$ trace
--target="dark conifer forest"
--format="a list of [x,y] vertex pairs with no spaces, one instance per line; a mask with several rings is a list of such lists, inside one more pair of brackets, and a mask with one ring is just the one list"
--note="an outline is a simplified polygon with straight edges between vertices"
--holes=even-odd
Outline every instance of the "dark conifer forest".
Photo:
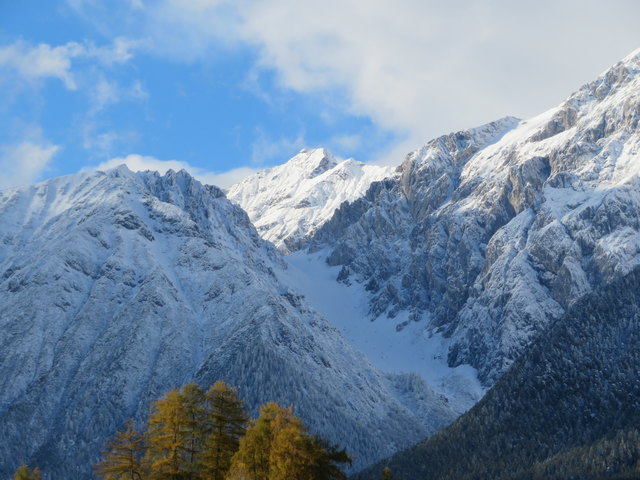
[[563,317],[556,322],[510,369],[477,405],[451,425],[427,440],[356,476],[366,480],[388,464],[398,479],[467,480],[477,479],[496,480],[571,480],[622,479],[640,478],[640,378],[637,371],[640,360],[640,268],[624,278],[582,299]]

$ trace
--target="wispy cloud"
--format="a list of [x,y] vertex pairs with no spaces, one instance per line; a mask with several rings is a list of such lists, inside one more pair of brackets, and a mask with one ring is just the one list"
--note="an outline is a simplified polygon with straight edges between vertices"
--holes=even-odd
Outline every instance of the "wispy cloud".
[[341,134],[331,137],[328,141],[328,148],[337,148],[341,151],[353,151],[360,147],[363,140],[361,135],[355,134],[348,134],[340,135]]
[[138,47],[144,51],[182,63],[187,63],[214,56],[223,49],[238,45],[242,41],[238,34],[238,26],[241,19],[235,2],[228,0],[156,0],[152,1],[132,0],[117,2],[99,2],[91,0],[67,0],[67,5],[96,28],[108,34],[112,34],[126,30],[126,36],[139,39]]
[[[178,61],[191,61],[206,58],[223,48],[247,45],[258,57],[257,67],[277,76],[281,87],[308,94],[339,91],[345,94],[347,112],[368,117],[381,129],[392,131],[415,147],[437,134],[471,126],[509,114],[526,117],[560,101],[573,89],[640,44],[640,35],[635,23],[640,13],[640,3],[630,0],[613,0],[603,9],[600,0],[542,0],[536,4],[498,0],[491,2],[441,2],[434,0],[375,0],[365,3],[328,0],[321,3],[280,0],[159,0],[155,2],[135,2],[128,12],[135,16],[147,51]],[[264,95],[256,70],[248,72],[247,85],[259,95]],[[263,155],[255,154],[254,161]]]
[[38,143],[34,141],[27,140],[19,143],[7,145],[0,145],[0,189],[27,184],[32,182],[38,180],[47,169],[53,157],[60,148],[55,145]]
[[[535,5],[500,0],[495,2],[446,2],[411,0],[400,2],[379,0],[370,2],[364,8],[360,3],[325,0],[321,5],[277,0],[243,2],[239,8],[243,17],[242,36],[259,48],[261,66],[277,71],[282,86],[309,93],[340,87],[347,93],[351,113],[367,115],[381,128],[402,132],[417,146],[431,137],[458,128],[464,128],[508,114],[527,116],[561,101],[564,96],[640,42],[638,30],[631,27],[629,14],[640,15],[640,4],[618,0],[605,12],[595,0],[557,2],[543,0]],[[629,25],[628,31],[615,25],[619,20]],[[595,62],[595,54],[600,56],[601,65]],[[610,25],[601,15],[613,20]],[[602,32],[596,38],[592,31]]]
[[123,101],[130,101],[143,100],[148,98],[148,94],[139,80],[135,80],[131,85],[127,86],[120,85],[117,81],[106,79],[103,75],[99,75],[97,82],[89,89],[89,97],[91,104],[90,115],[96,114],[108,106]]
[[251,164],[259,166],[275,159],[288,159],[301,149],[307,146],[304,133],[300,133],[295,137],[291,138],[283,137],[275,139],[270,137],[261,129],[256,129],[256,138],[251,147]]
[[221,188],[227,188],[257,171],[256,169],[248,167],[242,167],[223,172],[214,172],[193,166],[186,162],[175,160],[161,160],[151,156],[146,156],[135,154],[131,154],[124,157],[117,157],[102,163],[92,168],[98,170],[106,170],[124,164],[132,171],[157,171],[162,174],[166,173],[170,169],[175,171],[184,170],[189,173],[203,183],[217,186]]
[[62,81],[69,90],[73,90],[77,88],[76,82],[71,72],[71,59],[79,54],[82,48],[79,44],[73,43],[57,47],[52,47],[47,44],[40,44],[36,46],[31,46],[21,40],[11,45],[0,47],[0,66],[7,70],[13,70],[21,77],[27,80],[35,80],[45,78],[56,78]]
[[54,46],[44,43],[32,45],[20,39],[12,44],[0,47],[0,72],[13,73],[27,81],[35,81],[43,79],[53,78],[62,81],[66,88],[70,90],[77,90],[78,84],[72,66],[74,59],[83,58],[93,59],[106,66],[127,62],[133,55],[132,50],[136,42],[117,37],[112,45],[102,46],[96,46],[89,42],[81,43],[71,42],[58,46]]

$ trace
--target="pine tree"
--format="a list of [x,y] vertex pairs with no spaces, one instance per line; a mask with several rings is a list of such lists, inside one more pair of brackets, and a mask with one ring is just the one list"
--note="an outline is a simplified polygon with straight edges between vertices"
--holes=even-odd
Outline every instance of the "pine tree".
[[393,477],[391,469],[387,466],[383,468],[382,475],[382,480],[393,480]]
[[202,469],[202,464],[201,460],[204,447],[207,416],[207,412],[204,405],[205,401],[205,395],[203,389],[197,384],[192,382],[183,386],[180,391],[183,403],[185,421],[183,430],[185,438],[184,453],[184,462],[183,469],[185,473],[183,477],[190,480],[201,478],[200,473]]
[[272,441],[270,450],[269,463],[270,480],[305,480],[313,478],[314,457],[316,453],[312,439],[308,436],[300,419],[294,416],[291,409],[282,409],[272,421]]
[[337,464],[347,463],[351,464],[351,459],[344,449],[339,450],[337,446],[330,445],[323,439],[319,437],[313,437],[313,447],[315,451],[314,458],[314,473],[313,478],[317,480],[346,480],[346,475],[340,469]]
[[115,439],[107,443],[107,449],[102,452],[103,456],[103,460],[96,465],[95,473],[107,480],[141,480],[143,477],[143,470],[141,462],[141,458],[145,450],[143,438],[133,427],[133,422],[129,419],[125,424],[125,430],[117,433]]
[[240,442],[239,450],[233,458],[228,480],[329,480],[346,478],[335,463],[351,462],[344,450],[339,451],[334,447],[327,447],[323,441],[310,435],[300,419],[294,415],[291,408],[284,408],[274,403],[268,403],[261,408],[259,418],[253,422]]
[[228,480],[270,480],[270,452],[273,434],[272,429],[272,424],[276,417],[283,408],[275,403],[270,402],[260,408],[260,415],[257,420],[252,421],[244,437],[240,439],[239,448],[237,452],[233,457]]
[[203,439],[201,408],[202,391],[194,384],[187,384],[179,391],[174,389],[165,394],[162,398],[155,402],[148,424],[147,437],[147,454],[144,461],[148,466],[151,479],[170,479],[174,480],[191,479],[199,479],[198,468],[198,457]]
[[33,470],[29,470],[27,466],[23,464],[17,469],[13,477],[13,480],[41,480],[41,474],[40,470],[37,466]]
[[245,435],[248,416],[242,401],[238,399],[236,390],[229,387],[224,382],[218,381],[209,389],[206,395],[208,432],[202,457],[204,478],[215,480],[223,480],[230,468],[233,455],[238,451],[240,438]]

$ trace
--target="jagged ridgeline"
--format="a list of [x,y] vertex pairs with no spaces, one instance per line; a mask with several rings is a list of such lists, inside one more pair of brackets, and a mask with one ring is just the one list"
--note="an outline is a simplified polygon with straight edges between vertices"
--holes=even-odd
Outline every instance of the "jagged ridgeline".
[[[393,457],[381,465],[389,465],[398,480],[509,480],[630,479],[640,477],[640,307],[640,269],[636,268],[632,273],[581,300],[550,328],[511,368],[476,406],[450,426],[419,445]],[[355,477],[366,480],[378,471],[378,466]]]
[[577,298],[617,278],[639,262],[637,245],[640,238],[640,181],[638,175],[640,144],[640,49],[571,95],[559,106],[528,120],[505,118],[480,127],[442,136],[410,154],[393,177],[372,184],[365,196],[340,207],[332,218],[321,226],[311,240],[311,249],[328,250],[327,263],[341,268],[340,281],[362,284],[367,290],[371,319],[408,315],[426,329],[440,331],[451,339],[447,360],[451,366],[469,364],[476,368],[484,384],[490,387],[535,338],[566,311]]
[[277,280],[275,272],[284,266],[274,247],[260,238],[243,210],[229,202],[217,187],[202,185],[185,172],[134,173],[123,167],[105,172],[87,172],[0,192],[0,440],[0,477],[9,477],[21,463],[40,466],[52,478],[88,478],[102,446],[129,416],[139,424],[147,419],[150,405],[161,393],[193,380],[209,386],[219,379],[236,386],[252,411],[270,400],[292,407],[313,431],[347,448],[359,468],[420,440],[453,419],[455,414],[421,381],[403,381],[374,369],[364,357],[354,351],[328,322],[309,308],[303,299]]

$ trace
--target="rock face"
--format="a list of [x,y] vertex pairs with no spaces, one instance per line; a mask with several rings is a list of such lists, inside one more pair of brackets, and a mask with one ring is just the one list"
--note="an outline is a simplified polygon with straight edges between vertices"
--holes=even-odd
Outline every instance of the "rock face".
[[640,49],[570,96],[562,105],[525,122],[506,118],[481,127],[440,137],[408,156],[393,177],[372,184],[363,197],[338,209],[334,217],[320,228],[311,241],[311,251],[329,247],[328,264],[342,266],[339,281],[363,283],[370,293],[370,314],[374,318],[410,309],[412,320],[423,322],[425,328],[452,337],[448,360],[451,366],[468,363],[477,368],[485,385],[491,385],[531,341],[579,297],[623,275],[640,262]]
[[219,188],[201,185],[185,172],[137,173],[121,167],[107,172],[82,173],[0,193],[0,379],[0,477],[9,477],[20,461],[39,466],[53,478],[87,478],[103,444],[130,417],[144,422],[151,402],[167,390],[194,379],[206,386],[220,379],[238,387],[252,409],[271,399],[291,406],[318,433],[347,447],[359,468],[431,433],[455,417],[442,399],[417,377],[382,374],[348,346],[335,329],[306,305],[304,299],[276,279],[275,273],[285,266],[274,248],[258,236],[245,212],[228,201]]
[[303,150],[285,164],[258,172],[230,188],[228,192],[228,198],[238,204],[246,211],[262,237],[274,243],[279,250],[286,253],[298,250],[303,247],[316,230],[332,217],[333,213],[343,202],[353,200],[363,195],[372,182],[384,178],[392,172],[391,168],[364,164],[351,159],[339,162],[324,149]]

